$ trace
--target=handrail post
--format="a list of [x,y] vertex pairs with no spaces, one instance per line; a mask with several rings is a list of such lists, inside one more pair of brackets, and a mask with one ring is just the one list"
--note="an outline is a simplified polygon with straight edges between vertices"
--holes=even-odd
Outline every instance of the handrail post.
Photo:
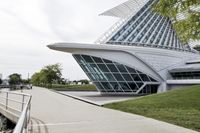
[[27,131],[28,121],[27,116],[27,112],[26,110],[25,116],[25,120],[24,125],[25,123],[24,127],[26,133]]
[[[28,117],[28,123],[30,121],[31,117],[30,118],[31,114],[31,105],[30,102],[29,105],[28,110],[29,110],[28,114],[29,112]],[[32,100],[32,96],[30,96],[30,98],[29,102],[31,101]]]
[[22,101],[22,106],[21,111],[23,111],[24,105],[25,96],[23,94]]
[[8,108],[8,92],[6,92],[6,111]]

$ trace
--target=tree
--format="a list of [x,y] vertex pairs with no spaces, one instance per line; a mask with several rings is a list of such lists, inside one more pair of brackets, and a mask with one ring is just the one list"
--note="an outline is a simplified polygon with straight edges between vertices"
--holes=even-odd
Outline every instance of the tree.
[[46,85],[50,84],[51,85],[53,83],[60,83],[62,80],[62,75],[61,70],[62,72],[61,65],[57,63],[57,64],[52,65],[48,65],[41,69],[40,72],[34,74],[31,78],[31,82],[35,85]]
[[53,65],[49,65],[44,67],[41,71],[42,77],[44,81],[45,82],[49,84],[52,84],[54,82],[58,83],[59,82],[63,79],[61,79],[62,74],[61,71],[62,71],[61,66],[60,64],[55,64]]
[[80,79],[81,84],[89,84],[89,80],[85,79],[81,80]]
[[40,83],[40,73],[37,73],[37,72],[33,74],[31,78],[31,83],[35,85],[39,85]]
[[16,73],[12,74],[9,76],[9,84],[12,85],[17,85],[21,83],[22,82],[21,75]]
[[69,84],[67,83],[65,78],[61,78],[61,80],[57,83],[65,85],[63,84]]
[[0,84],[4,83],[3,82],[1,78],[0,79]]
[[200,0],[159,0],[159,2],[153,5],[153,10],[159,13],[164,16],[168,17],[172,20],[174,29],[176,30],[178,36],[183,43],[186,44],[191,41],[195,41],[200,40],[200,9],[199,11],[200,4]]
[[25,84],[30,84],[30,80],[28,79],[22,79],[22,83]]

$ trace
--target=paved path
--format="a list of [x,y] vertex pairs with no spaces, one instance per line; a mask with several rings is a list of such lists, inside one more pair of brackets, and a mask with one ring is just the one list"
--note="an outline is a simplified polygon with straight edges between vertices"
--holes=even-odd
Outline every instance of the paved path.
[[196,133],[194,131],[173,125],[155,120],[136,115],[108,109],[101,107],[96,106],[79,101],[48,90],[47,89],[37,88],[35,87],[31,90],[25,91],[33,96],[32,102],[31,115],[32,117],[30,127],[33,133]]

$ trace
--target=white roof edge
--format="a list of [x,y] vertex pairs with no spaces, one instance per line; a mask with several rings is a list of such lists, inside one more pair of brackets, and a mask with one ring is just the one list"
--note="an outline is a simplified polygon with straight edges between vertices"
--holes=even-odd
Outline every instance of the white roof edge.
[[[64,43],[56,43],[48,45],[46,46],[49,48],[54,50],[66,52],[71,53],[73,54],[75,51],[86,50],[101,50],[118,51],[143,51],[150,52],[154,51],[155,52],[164,54],[168,55],[169,51],[171,55],[175,54],[176,56],[176,53],[180,53],[183,51],[174,51],[167,49],[162,49],[146,47],[133,46],[117,45],[112,45],[104,44],[98,45],[100,44],[79,43],[68,43],[62,42]],[[191,53],[189,54],[193,54],[195,53]]]
[[111,16],[115,17],[124,18],[131,14],[137,13],[148,1],[148,0],[129,0],[121,4],[106,11],[100,14],[101,15],[107,16]]
[[124,46],[109,45],[105,45],[101,44],[103,45],[94,44],[90,44],[86,43],[88,44],[80,43],[55,43],[53,44],[47,45],[47,47],[54,50],[67,52],[72,53],[75,51],[80,50],[110,50],[114,51],[117,50],[120,51],[118,50],[122,51],[121,50]]

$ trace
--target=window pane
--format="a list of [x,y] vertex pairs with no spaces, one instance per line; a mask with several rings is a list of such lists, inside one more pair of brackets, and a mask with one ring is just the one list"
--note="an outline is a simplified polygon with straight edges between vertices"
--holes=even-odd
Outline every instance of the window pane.
[[100,80],[101,79],[99,75],[95,73],[90,73],[98,80]]
[[130,74],[131,73],[136,73],[135,69],[128,67],[126,67]]
[[99,73],[99,71],[98,67],[94,64],[90,64],[90,65],[93,69],[95,73]]
[[109,71],[106,66],[105,64],[97,64],[102,72],[109,72]]
[[131,74],[131,75],[135,82],[136,81],[141,81],[141,80],[138,74]]
[[123,76],[122,78],[121,74],[113,74],[117,81],[124,81]]
[[138,83],[137,81],[137,85],[139,88],[144,84],[142,83]]
[[93,61],[90,56],[84,55],[82,55],[82,56],[87,63],[93,63]]
[[97,81],[96,77],[91,73],[87,73],[87,74],[92,81]]
[[81,60],[83,60],[80,55],[73,55],[76,59],[78,62],[79,63],[81,63]]
[[120,82],[120,84],[122,88],[125,92],[132,92],[128,86],[126,82]]
[[108,81],[107,77],[102,73],[103,74],[99,74],[100,79],[98,80],[103,81]]
[[150,81],[148,77],[146,77],[148,76],[144,74],[140,74],[140,78],[141,77],[143,81]]
[[105,91],[102,85],[98,82],[94,82],[94,83],[98,89],[102,92],[106,92]]
[[132,81],[132,79],[129,74],[122,74],[122,75],[126,81]]
[[120,85],[116,82],[110,82],[110,83],[116,92],[123,92],[123,90],[122,90]]
[[85,66],[87,70],[88,68],[88,72],[93,73],[95,73],[95,71],[91,65],[92,64],[88,64],[88,62]]
[[127,72],[124,66],[120,64],[117,63],[116,65],[120,72]]
[[105,75],[109,81],[115,81],[115,80],[111,73],[105,73]]
[[82,64],[80,64],[80,65],[84,72],[88,72],[88,71],[84,65]]
[[118,72],[117,68],[112,64],[107,64],[108,67],[111,72]]
[[92,57],[96,64],[97,63],[103,63],[102,59],[101,58],[93,57]]
[[89,66],[85,65],[83,65],[87,71],[88,72],[92,72],[91,68]]
[[131,89],[132,89],[135,93],[138,89],[137,85],[133,82],[129,83],[128,83]]
[[104,87],[106,90],[106,91],[111,92],[113,92],[113,90],[109,83],[107,82],[101,82]]
[[102,60],[106,63],[112,63],[112,61],[104,59]]

